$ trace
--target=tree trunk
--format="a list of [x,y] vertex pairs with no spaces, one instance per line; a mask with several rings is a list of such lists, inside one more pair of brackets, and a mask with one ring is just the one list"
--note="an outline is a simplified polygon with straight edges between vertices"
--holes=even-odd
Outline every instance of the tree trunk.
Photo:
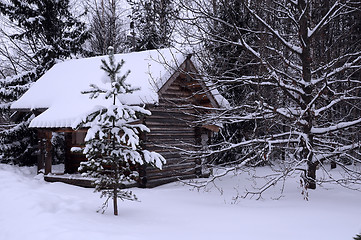
[[[117,205],[119,181],[119,173],[118,168],[119,170],[119,164],[117,161],[116,157],[114,155],[113,160],[113,168],[114,174],[113,195],[113,199],[114,215],[118,216],[118,207]],[[111,136],[113,151],[115,148],[116,142],[116,138],[114,134],[112,134]],[[116,94],[114,94],[113,97],[113,106],[117,105],[116,104]],[[112,129],[116,128],[115,127],[115,121],[113,118],[112,125]],[[114,56],[114,52],[112,52],[111,54],[113,58]],[[113,79],[112,78],[112,82],[114,82],[117,80]],[[114,51],[114,49],[111,49],[111,51]],[[114,76],[113,76],[114,78],[116,77]]]
[[307,174],[306,180],[305,178],[306,186],[309,189],[316,189],[316,173],[317,163],[311,163],[309,161],[308,165]]
[[114,215],[116,215],[117,217],[118,213],[117,198],[118,190],[116,185],[113,190],[113,201]]
[[114,161],[112,165],[114,177],[113,188],[113,203],[114,215],[117,216],[118,214],[118,206],[117,202],[118,198],[118,190],[119,184],[118,186],[119,180],[119,173],[118,169],[119,169],[118,165],[115,160],[114,158],[113,161]]
[[46,138],[45,147],[45,172],[44,174],[46,175],[50,173],[51,173],[52,169],[52,145],[51,140],[52,136],[52,132],[48,131],[46,132],[45,133]]
[[302,76],[305,83],[306,83],[303,88],[304,94],[301,96],[304,102],[301,106],[302,110],[306,111],[303,117],[306,123],[304,123],[303,127],[303,131],[307,138],[303,143],[303,152],[302,156],[307,162],[308,167],[305,182],[306,180],[306,187],[310,189],[316,189],[316,168],[318,163],[313,161],[313,136],[311,130],[313,126],[314,116],[312,112],[312,107],[309,106],[312,102],[313,98],[312,93],[314,87],[311,83],[312,79],[311,64],[312,60],[311,53],[311,43],[310,39],[308,35],[308,31],[310,23],[310,7],[305,0],[301,0],[298,2],[300,11],[303,12],[302,16],[299,22],[300,25],[299,36],[302,48],[302,52],[300,56],[302,64]]

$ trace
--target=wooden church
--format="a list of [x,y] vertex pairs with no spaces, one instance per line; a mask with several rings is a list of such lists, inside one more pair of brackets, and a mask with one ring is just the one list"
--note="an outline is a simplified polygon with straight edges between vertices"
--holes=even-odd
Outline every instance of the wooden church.
[[[214,109],[227,106],[227,101],[214,89],[210,89],[205,81],[199,74],[190,54],[184,54],[173,48],[154,50],[114,55],[117,61],[124,60],[122,72],[131,71],[125,82],[140,90],[121,96],[118,100],[124,103],[145,106],[152,114],[139,120],[150,129],[149,133],[143,134],[141,138],[145,149],[158,152],[167,160],[162,170],[144,166],[141,170],[139,181],[133,184],[144,187],[151,187],[180,179],[193,178],[207,174],[202,166],[205,160],[188,153],[207,146],[213,133],[219,130],[218,125],[206,125],[196,121],[198,116]],[[57,64],[45,74],[16,102],[10,107],[15,111],[32,111],[35,116],[29,127],[37,129],[39,140],[39,150],[38,172],[44,172],[44,179],[48,181],[60,181],[81,186],[90,186],[90,180],[82,179],[77,171],[81,161],[88,161],[81,152],[73,150],[83,148],[87,129],[81,129],[76,131],[72,128],[73,122],[96,105],[102,103],[96,101],[81,93],[89,87],[91,83],[101,86],[105,72],[100,69],[102,59],[107,59],[107,56],[69,60]],[[64,135],[65,141],[65,152],[64,173],[52,173],[52,145],[51,140],[54,133],[60,133]]]

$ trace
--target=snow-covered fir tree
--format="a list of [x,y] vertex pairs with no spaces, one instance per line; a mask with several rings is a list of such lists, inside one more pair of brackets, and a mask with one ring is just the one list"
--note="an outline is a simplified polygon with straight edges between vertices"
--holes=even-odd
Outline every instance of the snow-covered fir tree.
[[173,0],[128,0],[128,2],[131,6],[132,10],[131,21],[132,28],[134,28],[135,37],[136,41],[133,50],[137,51],[157,49],[171,46],[171,42],[170,40],[174,29],[175,17],[177,13],[176,7]]
[[89,94],[91,99],[96,98],[103,98],[108,101],[106,105],[94,107],[95,109],[75,123],[74,128],[84,127],[89,128],[85,140],[85,147],[83,152],[88,160],[87,162],[82,162],[79,169],[85,176],[96,178],[95,185],[95,190],[101,192],[101,196],[106,198],[102,208],[105,212],[109,199],[113,199],[114,215],[118,215],[117,198],[121,199],[136,200],[135,194],[128,190],[121,190],[126,182],[138,180],[138,173],[139,167],[145,164],[149,164],[160,169],[165,160],[160,154],[142,149],[142,145],[140,135],[143,132],[149,132],[149,128],[141,123],[141,117],[145,115],[150,115],[150,112],[139,106],[131,106],[123,103],[118,100],[118,96],[122,94],[130,94],[138,89],[132,88],[129,84],[125,83],[126,78],[130,71],[119,77],[124,61],[117,63],[114,57],[113,48],[109,47],[109,61],[103,59],[101,69],[105,71],[106,77],[104,81],[108,87],[102,88],[92,84],[89,90],[84,91],[83,94]]
[[[10,113],[8,109],[12,102],[19,98],[31,85],[35,81],[39,78],[57,62],[74,56],[83,53],[82,45],[89,36],[84,23],[80,22],[70,11],[69,0],[50,1],[48,0],[10,0],[0,2],[0,12],[3,16],[2,20],[6,21],[7,28],[2,29],[2,33],[5,38],[6,43],[6,51],[1,51],[2,55],[2,59],[6,59],[10,62],[11,70],[7,70],[8,76],[0,80],[0,112],[9,120]],[[29,122],[32,114],[20,114],[16,122],[0,133],[0,154],[3,156],[2,161],[23,164],[30,164],[36,162],[35,150],[33,146],[36,142],[36,137],[35,133],[27,128]]]

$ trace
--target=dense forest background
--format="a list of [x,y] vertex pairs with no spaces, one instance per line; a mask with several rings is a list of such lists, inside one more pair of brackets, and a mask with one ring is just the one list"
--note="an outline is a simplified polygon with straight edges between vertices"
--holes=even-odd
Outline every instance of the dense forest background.
[[[228,172],[263,165],[271,165],[275,173],[257,193],[260,193],[277,182],[296,173],[301,175],[301,184],[306,188],[314,189],[321,180],[316,175],[317,169],[322,169],[326,172],[335,167],[344,170],[343,178],[334,180],[341,184],[361,181],[360,161],[361,83],[361,2],[349,0],[283,0],[279,1],[265,0],[195,0],[191,1],[161,0],[89,0],[84,1],[10,0],[0,2],[0,17],[2,24],[0,36],[0,161],[24,165],[36,163],[36,134],[26,127],[33,117],[32,113],[12,113],[8,107],[32,85],[36,80],[56,63],[71,58],[79,58],[105,54],[108,47],[113,46],[116,54],[169,47],[192,50],[197,61],[203,78],[209,81],[209,87],[218,89],[231,105],[227,108],[213,110],[212,115],[200,116],[201,123],[222,123],[223,127],[210,147],[199,152],[210,160],[207,165],[223,168]],[[62,135],[55,135],[53,141],[54,149],[63,142]],[[60,163],[63,157],[60,150],[55,156]],[[220,176],[224,173],[212,176],[205,184]]]

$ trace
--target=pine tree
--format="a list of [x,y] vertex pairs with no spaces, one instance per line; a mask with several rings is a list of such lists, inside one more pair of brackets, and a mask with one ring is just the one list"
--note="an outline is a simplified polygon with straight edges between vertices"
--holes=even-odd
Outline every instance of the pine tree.
[[354,240],[361,240],[361,234],[357,234],[354,238]]
[[[69,0],[49,1],[51,0],[32,0],[26,1],[20,0],[0,1],[0,13],[6,17],[12,25],[10,33],[3,32],[8,38],[8,42],[11,47],[11,51],[4,51],[9,55],[4,57],[8,59],[19,59],[19,61],[12,61],[12,75],[0,80],[0,94],[1,112],[5,115],[10,115],[8,110],[12,102],[19,98],[29,87],[58,61],[70,58],[75,55],[83,53],[82,46],[88,36],[86,29],[85,24],[76,19],[70,12],[69,7]],[[0,139],[0,154],[3,156],[2,161],[8,162],[25,163],[29,164],[36,161],[34,144],[36,143],[36,137],[35,132],[26,128],[32,114],[23,114],[15,123],[12,128],[2,131]],[[17,55],[12,57],[11,52]]]
[[132,8],[132,14],[131,18],[132,24],[135,28],[136,38],[136,45],[133,50],[137,51],[157,49],[171,46],[171,42],[170,40],[174,27],[174,19],[177,14],[177,10],[175,9],[175,5],[172,0],[128,0],[128,1]]
[[75,128],[84,127],[89,127],[85,140],[85,147],[83,151],[89,161],[81,163],[80,171],[86,176],[96,178],[95,185],[95,190],[101,192],[101,196],[106,198],[102,208],[104,213],[110,199],[113,199],[114,215],[118,215],[117,199],[136,200],[135,196],[131,191],[121,190],[124,186],[125,182],[138,179],[138,170],[141,165],[146,164],[150,164],[161,169],[162,163],[166,161],[160,154],[142,149],[139,134],[143,132],[149,132],[148,128],[139,122],[142,115],[150,115],[150,112],[139,106],[130,106],[117,101],[119,95],[124,94],[130,94],[138,89],[132,88],[129,84],[125,83],[126,78],[130,72],[129,71],[124,75],[118,76],[124,63],[123,59],[120,63],[115,63],[113,48],[110,48],[109,61],[103,59],[101,69],[105,71],[108,77],[109,88],[103,89],[93,84],[89,90],[82,92],[85,94],[90,94],[90,98],[98,98],[103,96],[110,103],[106,106],[100,106],[86,116],[79,122],[74,125]]

